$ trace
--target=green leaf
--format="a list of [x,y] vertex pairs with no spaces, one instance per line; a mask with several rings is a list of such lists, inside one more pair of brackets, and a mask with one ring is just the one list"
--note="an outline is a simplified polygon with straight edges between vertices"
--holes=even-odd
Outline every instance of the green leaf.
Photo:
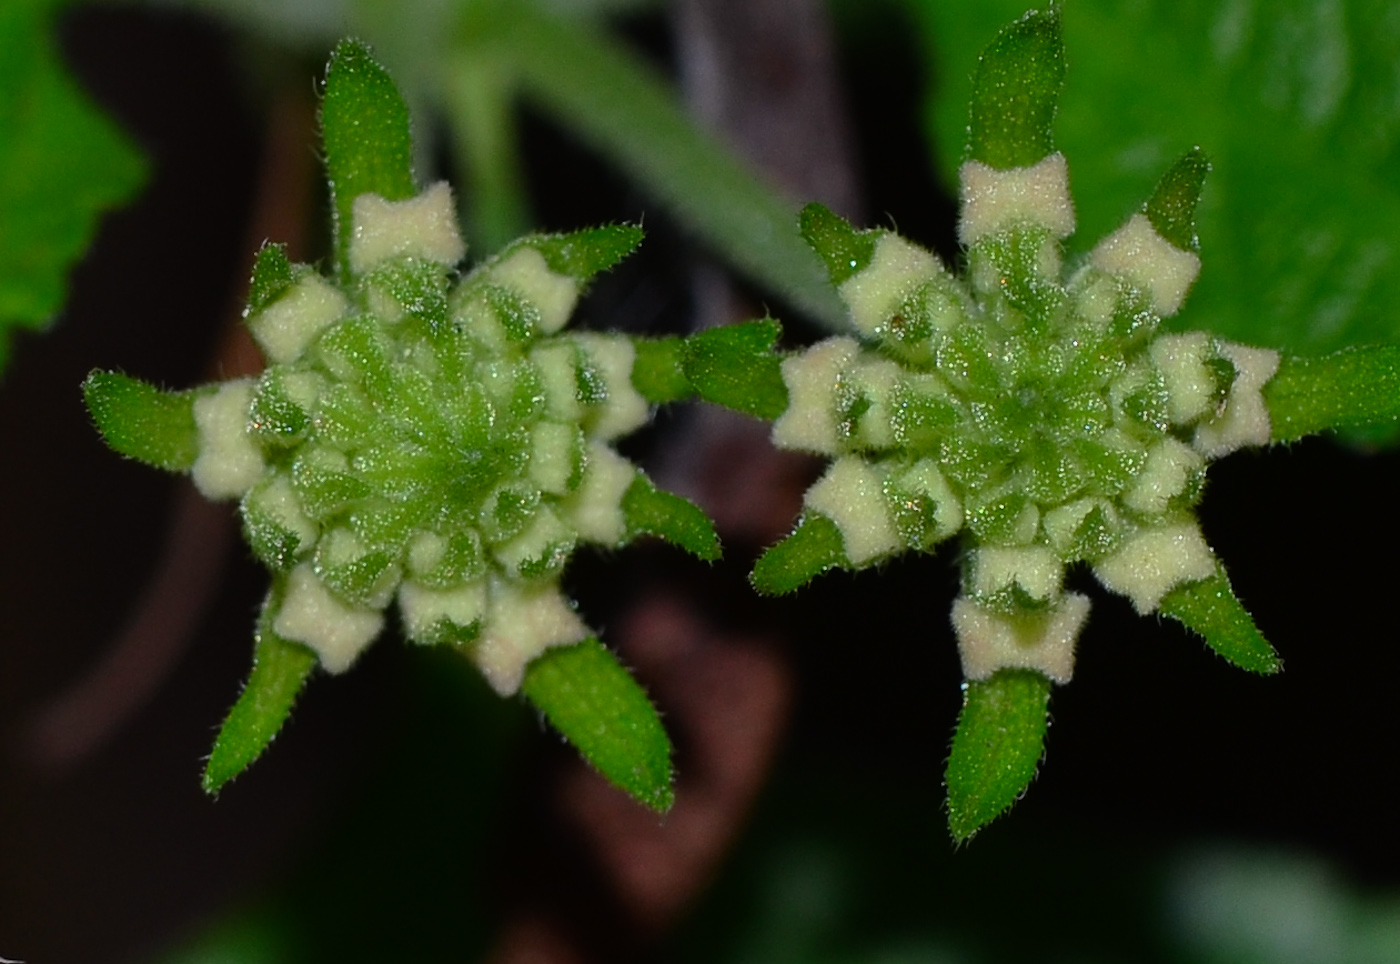
[[768,420],[777,419],[788,407],[788,394],[781,372],[781,358],[773,351],[781,332],[780,324],[771,318],[705,330],[688,338],[685,343],[683,365],[685,375],[697,394],[705,400]]
[[803,237],[825,263],[832,286],[838,286],[868,266],[874,254],[878,232],[857,230],[849,222],[821,204],[813,202],[803,208],[800,217],[800,229]]
[[521,691],[603,777],[649,809],[665,813],[674,803],[671,745],[653,705],[635,679],[598,640],[591,638],[575,645],[551,648],[527,666]]
[[279,732],[317,661],[315,653],[301,644],[284,639],[272,630],[280,600],[280,588],[275,584],[258,620],[252,672],[246,685],[222,726],[203,774],[202,784],[206,793],[215,794],[229,781],[241,773],[259,757]]
[[[1400,341],[1400,119],[1400,98],[1394,97],[1394,66],[1400,59],[1400,21],[1383,5],[1352,0],[1322,5],[1311,0],[1284,0],[1264,6],[1197,0],[1155,0],[1127,5],[1109,0],[1074,0],[1061,13],[1069,66],[1056,124],[1056,144],[1069,160],[1079,228],[1070,245],[1081,253],[1120,225],[1148,194],[1159,174],[1187,145],[1202,144],[1212,157],[1211,178],[1196,215],[1204,269],[1173,327],[1204,328],[1234,340],[1315,355],[1358,344]],[[929,131],[946,184],[956,183],[970,85],[956,65],[1024,9],[1024,0],[948,3],[941,0],[903,0],[923,24],[929,62],[947,65],[930,88]]]
[[695,394],[695,390],[684,373],[685,343],[680,337],[668,337],[656,339],[638,338],[633,340],[636,353],[631,376],[633,386],[649,402],[659,404],[679,400]]
[[835,522],[820,513],[808,512],[803,514],[796,529],[788,537],[766,550],[756,563],[750,580],[757,591],[769,595],[782,595],[796,590],[818,575],[832,568],[849,566],[841,533]]
[[97,110],[62,65],[53,37],[53,18],[62,0],[8,0],[0,6],[0,372],[4,369],[9,349],[9,328],[43,329],[55,318],[65,300],[68,273],[94,239],[101,213],[132,198],[146,177],[145,160],[120,130]]
[[1162,599],[1159,608],[1162,613],[1178,621],[1205,639],[1210,648],[1228,661],[1245,670],[1266,675],[1277,673],[1283,669],[1282,660],[1256,627],[1252,618],[1233,592],[1222,570],[1212,577],[1175,588]]
[[702,510],[684,498],[656,488],[644,474],[639,473],[622,498],[622,509],[630,537],[642,534],[654,535],[706,561],[719,560],[721,553],[719,540],[712,523]]
[[412,143],[408,110],[394,81],[362,42],[343,39],[336,47],[328,63],[320,119],[327,177],[332,199],[337,258],[342,276],[350,275],[349,254],[354,199],[363,193],[375,193],[390,201],[407,199],[417,193],[412,171]]
[[1195,222],[1195,213],[1210,165],[1204,152],[1196,146],[1174,164],[1161,179],[1144,209],[1149,221],[1163,238],[1181,250],[1198,252],[1200,248]]
[[165,392],[146,382],[116,372],[94,371],[85,380],[82,387],[85,402],[98,430],[111,448],[123,455],[169,471],[188,471],[198,456],[198,432],[194,418],[194,401],[200,391]]
[[1384,423],[1400,418],[1400,347],[1389,345],[1345,350],[1321,357],[1282,357],[1278,372],[1265,384],[1262,394],[1270,416],[1271,438],[1276,442],[1291,441],[1329,429]]
[[966,682],[964,701],[946,770],[949,829],[956,841],[966,840],[1013,805],[1032,780],[1042,755],[1051,682],[1039,673],[1022,670],[1001,670],[985,680]]
[[968,131],[968,157],[1000,170],[1033,165],[1054,151],[1053,126],[1057,106],[1064,81],[1065,63],[1058,6],[1046,12],[1032,11],[1000,31],[981,55],[973,80]]

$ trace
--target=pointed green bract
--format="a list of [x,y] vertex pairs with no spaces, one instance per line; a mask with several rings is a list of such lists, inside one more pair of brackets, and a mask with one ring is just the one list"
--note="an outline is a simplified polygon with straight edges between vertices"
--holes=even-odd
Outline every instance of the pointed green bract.
[[1042,756],[1051,682],[1039,673],[1020,670],[1000,670],[988,679],[966,682],[963,705],[946,770],[949,830],[956,841],[966,840],[1016,802],[1033,777]]
[[671,744],[652,704],[636,680],[598,640],[591,638],[576,645],[551,648],[528,666],[520,690],[603,777],[646,807],[664,814],[674,802]]
[[1286,442],[1331,429],[1384,423],[1400,418],[1400,346],[1382,345],[1347,349],[1320,357],[1283,357],[1277,372],[1264,386],[1263,397],[1269,413],[1272,441]]
[[293,266],[287,257],[285,245],[265,241],[255,256],[252,277],[250,283],[245,317],[249,317],[261,311],[283,294],[294,282]]
[[1045,12],[1033,11],[1001,30],[982,55],[974,78],[970,112],[968,157],[1000,170],[1031,166],[1054,151],[1052,127],[1064,79],[1065,64],[1058,7]]
[[821,204],[813,202],[804,207],[800,216],[801,235],[823,260],[832,285],[838,286],[868,266],[875,251],[877,232],[857,230],[847,221]]
[[1210,648],[1231,663],[1245,670],[1270,676],[1282,670],[1282,661],[1258,629],[1249,613],[1233,592],[1222,570],[1211,578],[1179,586],[1164,597],[1159,608],[1162,613],[1178,621],[1205,639]]
[[766,551],[755,564],[751,579],[756,590],[767,595],[782,595],[796,590],[818,575],[830,569],[849,565],[841,533],[835,522],[821,514],[809,512],[804,514],[793,533]]
[[1176,162],[1161,179],[1144,209],[1149,221],[1162,237],[1179,249],[1194,252],[1199,252],[1199,240],[1196,233],[1195,214],[1210,163],[1204,152],[1197,146]]
[[222,726],[203,774],[202,784],[205,791],[213,795],[256,760],[279,732],[317,661],[316,654],[303,645],[283,639],[273,631],[274,609],[279,602],[280,590],[275,586],[260,616],[256,633],[253,667],[249,680]]
[[698,507],[684,498],[659,489],[640,472],[623,497],[622,510],[627,523],[629,536],[648,534],[662,539],[706,561],[716,561],[721,555],[719,540],[712,523]]
[[165,392],[146,382],[115,372],[93,371],[83,383],[84,401],[105,441],[120,454],[168,471],[186,471],[193,465],[198,454],[198,434],[193,411],[197,391]]
[[697,395],[704,400],[766,419],[776,419],[788,406],[788,393],[781,374],[781,360],[773,349],[782,331],[776,320],[764,319],[704,331],[685,340],[683,371]]
[[328,63],[320,117],[326,170],[332,198],[337,261],[342,275],[348,276],[354,200],[361,194],[373,193],[392,201],[412,197],[416,191],[412,168],[412,143],[408,110],[395,83],[362,42],[345,39],[338,44]]
[[[638,247],[643,239],[643,230],[636,225],[614,224],[562,234],[533,237],[524,242],[540,252],[551,271],[585,281],[613,267]],[[502,253],[509,253],[509,246]]]

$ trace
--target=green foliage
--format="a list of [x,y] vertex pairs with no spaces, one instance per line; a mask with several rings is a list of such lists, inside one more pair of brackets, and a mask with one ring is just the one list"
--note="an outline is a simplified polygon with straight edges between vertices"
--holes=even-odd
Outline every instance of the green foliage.
[[[1158,0],[1128,6],[1108,0],[1077,0],[1061,10],[1070,68],[1056,123],[1056,142],[1076,173],[1079,251],[1119,223],[1139,202],[1170,158],[1195,143],[1210,152],[1213,174],[1197,218],[1206,266],[1181,323],[1248,343],[1313,354],[1400,336],[1400,270],[1400,179],[1393,159],[1400,140],[1400,102],[1392,95],[1392,69],[1400,43],[1400,21],[1366,0],[1321,5],[1305,0],[1285,0],[1265,6]],[[966,3],[902,0],[921,24],[930,62],[939,65],[927,104],[928,133],[946,182],[952,185],[962,159],[970,84],[959,63],[1024,10],[1024,0]]]
[[523,693],[605,778],[648,807],[664,814],[674,803],[671,745],[654,707],[635,680],[596,638],[575,645],[553,649],[531,663],[521,687]]
[[112,122],[94,108],[61,63],[53,38],[54,19],[64,0],[9,0],[0,7],[0,373],[8,359],[10,327],[42,329],[52,321],[64,302],[68,273],[94,239],[100,214],[132,198],[145,178],[145,163],[138,152]]
[[964,841],[1009,808],[1022,795],[1034,775],[1042,756],[1051,682],[1035,672],[1001,670],[988,679],[965,682],[963,704],[946,771],[948,794],[948,827],[955,840]]

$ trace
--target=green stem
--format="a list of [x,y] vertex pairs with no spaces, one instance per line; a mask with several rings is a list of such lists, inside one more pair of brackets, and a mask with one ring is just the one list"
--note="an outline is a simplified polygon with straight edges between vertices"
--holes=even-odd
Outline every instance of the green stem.
[[798,207],[779,197],[723,147],[697,129],[662,81],[622,48],[581,22],[566,22],[532,9],[530,3],[486,4],[464,24],[463,43],[457,46],[458,58],[477,58],[484,49],[508,63],[525,95],[622,170],[738,268],[793,303],[798,309],[833,329],[844,327],[844,311],[826,281],[823,265],[798,235]]
[[512,100],[515,92],[509,69],[492,57],[459,57],[446,72],[445,89],[453,120],[451,127],[459,159],[458,170],[460,186],[467,211],[472,243],[484,253],[496,252],[532,226],[518,149]]

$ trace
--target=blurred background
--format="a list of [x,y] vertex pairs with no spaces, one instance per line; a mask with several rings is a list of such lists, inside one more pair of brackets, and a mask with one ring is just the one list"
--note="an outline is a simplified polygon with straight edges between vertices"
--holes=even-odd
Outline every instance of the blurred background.
[[[610,961],[745,962],[1392,962],[1400,959],[1400,833],[1396,825],[1400,658],[1394,611],[1400,462],[1384,431],[1237,455],[1214,467],[1202,512],[1206,533],[1287,670],[1266,680],[1227,667],[1175,624],[1142,619],[1079,572],[1071,580],[1095,602],[1072,685],[1055,690],[1044,769],[1016,809],[957,850],[943,827],[941,771],[960,701],[960,671],[946,613],[957,588],[956,552],[893,561],[877,572],[829,574],[788,600],[757,599],[745,579],[756,553],[789,530],[816,464],[770,451],[763,426],[696,407],[670,407],[626,447],[661,484],[691,496],[718,519],[727,557],[711,568],[651,543],[579,558],[566,578],[584,613],[647,684],[677,742],[679,806],[662,821],[597,781],[522,702],[500,701],[460,659],[386,638],[343,678],[316,677],[272,751],[214,801],[199,791],[200,764],[247,671],[252,625],[267,579],[238,539],[232,506],[203,507],[185,484],[111,455],[90,427],[77,386],[93,367],[116,368],[176,388],[238,370],[231,342],[254,247],[269,236],[314,262],[325,253],[324,195],[317,183],[314,85],[334,38],[352,32],[374,43],[416,107],[421,171],[457,181],[478,255],[517,231],[640,220],[648,235],[640,252],[593,288],[580,323],[644,333],[678,332],[773,312],[795,346],[822,336],[820,324],[777,279],[739,270],[709,227],[653,185],[626,145],[647,141],[621,87],[596,115],[568,116],[515,43],[492,54],[491,29],[537,30],[539,17],[672,90],[675,109],[738,157],[783,204],[818,198],[863,223],[891,225],[956,262],[954,180],[968,79],[977,52],[1021,6],[906,0],[676,0],[672,3],[333,2],[291,5],[205,2],[51,8],[52,37],[72,76],[147,159],[144,187],[102,220],[51,331],[15,335],[0,394],[0,956],[29,962]],[[1179,322],[1300,353],[1398,337],[1400,306],[1400,6],[1357,2],[1113,4],[1076,0],[1064,10],[1070,71],[1059,130],[1081,212],[1080,251],[1132,212],[1173,157],[1200,142],[1217,160],[1200,216],[1205,272]]]

